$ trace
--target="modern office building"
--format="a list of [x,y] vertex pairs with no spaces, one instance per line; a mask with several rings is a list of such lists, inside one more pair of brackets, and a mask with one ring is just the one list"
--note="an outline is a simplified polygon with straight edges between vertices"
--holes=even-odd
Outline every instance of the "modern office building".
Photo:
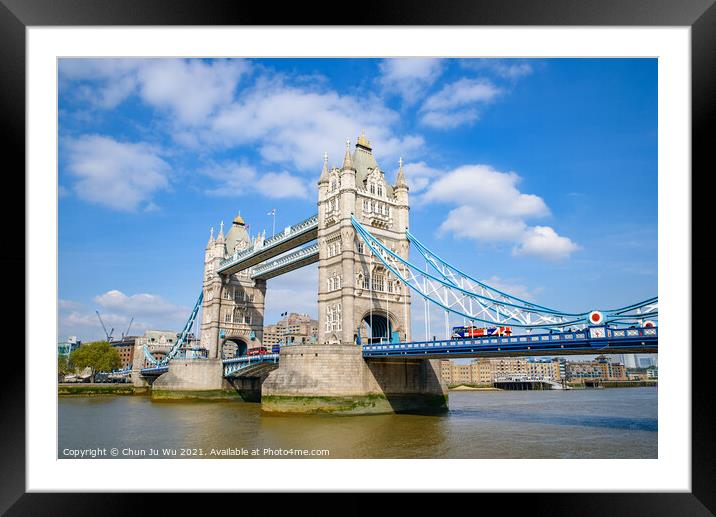
[[70,336],[66,341],[58,343],[57,350],[58,356],[69,357],[70,354],[81,346],[81,341],[75,336]]

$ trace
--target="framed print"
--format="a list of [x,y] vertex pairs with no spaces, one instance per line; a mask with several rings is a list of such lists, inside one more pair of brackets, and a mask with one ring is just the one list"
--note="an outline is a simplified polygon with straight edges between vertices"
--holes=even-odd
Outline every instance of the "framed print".
[[716,507],[706,348],[692,344],[691,273],[691,170],[704,167],[709,145],[705,129],[713,117],[716,9],[709,0],[656,6],[639,3],[457,4],[440,11],[421,4],[356,5],[349,23],[290,6],[269,16],[259,6],[151,4],[3,2],[3,97],[6,156],[15,156],[26,177],[11,188],[26,217],[24,245],[6,246],[6,269],[25,271],[24,288],[10,284],[8,293],[25,292],[25,354],[14,353],[5,377],[2,506],[11,515],[65,513],[92,504],[125,508],[144,504],[136,492],[531,492],[513,500],[537,513],[708,514]]

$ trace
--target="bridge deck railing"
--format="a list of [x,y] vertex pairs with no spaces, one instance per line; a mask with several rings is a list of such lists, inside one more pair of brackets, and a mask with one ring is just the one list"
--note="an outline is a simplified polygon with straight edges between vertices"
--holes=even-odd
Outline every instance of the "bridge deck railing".
[[[504,346],[511,348],[523,346],[528,348],[533,345],[556,344],[560,345],[578,342],[583,343],[588,341],[599,347],[611,341],[638,341],[642,339],[654,339],[658,337],[658,327],[627,329],[613,329],[602,327],[590,327],[583,330],[546,334],[528,334],[515,336],[481,337],[397,343],[369,344],[362,346],[364,353],[404,351],[414,349],[426,349],[491,345]],[[603,336],[594,332],[597,328],[605,331]]]
[[224,377],[228,377],[237,372],[251,366],[268,363],[278,363],[279,359],[279,354],[259,354],[261,355],[249,356],[244,356],[223,360],[223,367]]

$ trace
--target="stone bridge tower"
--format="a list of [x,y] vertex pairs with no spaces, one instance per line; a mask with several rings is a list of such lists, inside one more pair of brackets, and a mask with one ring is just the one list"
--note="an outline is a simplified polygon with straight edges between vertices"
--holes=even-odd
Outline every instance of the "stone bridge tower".
[[319,334],[318,344],[285,346],[280,350],[280,366],[268,375],[261,387],[262,411],[272,413],[296,413],[329,412],[343,414],[443,411],[447,408],[447,389],[440,381],[438,371],[432,361],[416,358],[364,359],[361,345],[391,338],[410,341],[410,294],[407,286],[400,285],[356,235],[351,222],[352,215],[386,246],[407,260],[409,245],[404,232],[408,224],[408,190],[401,162],[394,186],[389,184],[374,158],[370,142],[361,134],[352,153],[348,144],[341,169],[329,169],[326,157],[318,185],[318,225],[319,271],[318,304]]
[[351,345],[390,340],[394,336],[402,341],[411,340],[409,287],[400,284],[383,266],[356,234],[351,222],[352,215],[388,247],[404,258],[408,258],[409,243],[404,232],[408,225],[408,190],[401,162],[395,185],[389,184],[376,161],[369,141],[361,134],[352,155],[348,142],[342,167],[329,170],[326,156],[318,185],[318,216],[319,274],[318,301],[319,343]]
[[251,280],[248,269],[228,276],[219,275],[217,271],[222,260],[236,251],[250,246],[250,239],[244,220],[237,215],[225,237],[222,223],[218,236],[214,238],[213,229],[205,251],[201,337],[202,346],[208,349],[208,358],[229,358],[239,355],[244,355],[248,349],[260,346],[263,340],[264,307],[266,288],[266,280]]

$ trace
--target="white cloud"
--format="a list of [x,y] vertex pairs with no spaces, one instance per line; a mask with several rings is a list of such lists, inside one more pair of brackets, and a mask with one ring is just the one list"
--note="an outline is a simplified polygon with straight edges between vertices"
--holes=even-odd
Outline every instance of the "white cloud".
[[257,191],[267,197],[277,199],[294,197],[305,198],[309,197],[308,188],[305,181],[292,175],[287,172],[281,172],[279,173],[271,172],[265,174],[257,180],[255,187]]
[[456,236],[494,242],[511,242],[521,238],[527,226],[523,220],[518,218],[493,215],[470,206],[460,206],[450,211],[447,217],[438,228],[440,233],[451,233]]
[[399,121],[398,114],[384,106],[380,99],[369,95],[358,97],[339,94],[333,91],[314,91],[307,88],[290,87],[261,80],[254,89],[243,94],[239,100],[223,109],[213,120],[209,128],[203,132],[201,140],[206,143],[225,146],[256,145],[261,156],[266,162],[292,166],[303,171],[311,171],[317,180],[322,164],[323,152],[328,152],[332,164],[340,165],[345,151],[345,138],[356,138],[363,129],[371,141],[379,161],[396,162],[401,153],[415,152],[423,146],[424,140],[418,135],[397,136],[392,129]]
[[190,308],[171,303],[160,296],[146,293],[128,295],[118,290],[111,290],[94,297],[93,302],[97,305],[91,309],[86,308],[84,304],[74,301],[61,299],[58,303],[60,336],[65,337],[74,335],[85,341],[106,338],[94,308],[98,308],[103,322],[109,332],[115,337],[119,337],[128,329],[131,320],[130,334],[135,335],[141,334],[148,329],[171,330],[180,331],[190,313]]
[[159,157],[156,149],[144,143],[119,142],[109,137],[98,135],[84,135],[78,138],[66,140],[63,146],[67,153],[67,172],[76,179],[72,189],[79,197],[87,201],[104,205],[116,210],[131,211],[148,206],[155,191],[166,189],[169,185],[170,166]]
[[181,124],[193,125],[204,122],[215,109],[228,103],[233,99],[234,91],[240,79],[249,69],[248,63],[241,60],[217,60],[209,62],[198,60],[159,59],[144,62],[138,71],[138,79],[140,86],[140,94],[143,100],[151,105],[171,111]]
[[461,61],[461,65],[465,68],[473,70],[484,71],[490,71],[502,78],[514,80],[532,74],[533,68],[530,63],[523,61],[496,59],[466,59]]
[[479,107],[488,103],[504,91],[494,85],[489,80],[464,78],[446,85],[439,91],[428,98],[423,104],[420,109],[422,124],[441,129],[448,129],[473,122],[478,119],[480,114]]
[[[396,128],[400,123],[400,115],[387,107],[382,99],[374,94],[342,95],[328,87],[325,80],[305,77],[288,77],[263,67],[256,69],[264,72],[249,86],[238,86],[253,68],[246,60],[154,59],[70,59],[60,60],[60,75],[63,91],[73,92],[94,108],[114,108],[130,94],[158,110],[159,127],[177,143],[206,157],[229,148],[245,147],[257,151],[263,161],[280,167],[263,176],[258,186],[265,194],[280,198],[305,195],[305,188],[293,176],[288,184],[275,184],[287,174],[280,170],[284,167],[312,174],[311,181],[317,180],[321,170],[323,153],[328,152],[332,165],[341,165],[346,137],[353,140],[364,130],[373,145],[378,162],[389,171],[401,155],[418,155],[424,145],[423,137],[415,134],[397,134]],[[423,64],[433,71],[436,65],[427,59]],[[76,118],[84,111],[75,111]]]
[[404,171],[406,179],[412,193],[417,193],[425,189],[425,188],[433,179],[439,175],[442,171],[430,167],[423,161],[418,162],[413,162],[404,164]]
[[[105,109],[111,109],[115,107],[136,90],[137,85],[136,72],[143,60],[135,59],[117,59],[113,58],[105,59],[64,58],[59,60],[58,73],[61,90],[72,91],[95,107]],[[69,90],[71,81],[81,81],[94,83],[93,88],[86,84],[78,87],[72,85],[73,90]]]
[[[439,233],[490,243],[510,243],[514,245],[513,254],[534,256],[548,260],[559,260],[567,258],[580,247],[568,238],[559,235],[550,226],[528,226],[528,220],[548,216],[550,211],[543,199],[538,196],[521,192],[518,187],[521,179],[515,172],[500,172],[487,165],[465,165],[450,171],[437,173],[437,178],[429,183],[424,193],[416,197],[416,205],[436,203],[454,205],[438,228]],[[426,166],[433,176],[435,171]]]
[[549,214],[549,210],[543,200],[539,196],[521,193],[517,187],[521,179],[515,172],[500,172],[487,165],[465,165],[443,174],[435,181],[431,185],[421,198],[421,202],[437,202],[450,203],[474,207],[487,215],[494,215],[514,217],[541,217]]
[[443,69],[443,63],[441,59],[427,58],[393,58],[384,60],[378,65],[381,73],[379,83],[384,91],[399,94],[408,105],[416,102],[441,74]]
[[561,260],[570,256],[574,252],[581,248],[568,238],[558,235],[551,227],[543,226],[536,226],[529,229],[523,237],[522,242],[514,248],[513,253],[517,255],[529,255],[534,256],[548,260]]
[[200,172],[218,182],[206,192],[212,195],[223,196],[237,196],[258,193],[266,197],[275,199],[294,198],[309,198],[309,188],[306,181],[285,171],[277,172],[268,172],[260,175],[253,166],[242,163],[229,161],[221,163],[214,163]]
[[186,308],[180,307],[165,300],[160,296],[147,293],[141,293],[133,295],[128,295],[118,290],[110,290],[95,297],[94,301],[104,308],[117,314],[130,315],[154,316],[159,315],[163,317],[185,318],[189,315]]
[[220,105],[227,104],[233,99],[234,91],[242,76],[248,73],[250,67],[247,61],[236,59],[221,59],[209,61],[198,59],[61,59],[59,67],[59,78],[64,89],[70,81],[82,81],[87,83],[77,89],[79,95],[97,108],[113,109],[132,94],[137,93],[144,102],[157,108],[169,111],[175,118],[176,124],[193,125],[201,123]]

